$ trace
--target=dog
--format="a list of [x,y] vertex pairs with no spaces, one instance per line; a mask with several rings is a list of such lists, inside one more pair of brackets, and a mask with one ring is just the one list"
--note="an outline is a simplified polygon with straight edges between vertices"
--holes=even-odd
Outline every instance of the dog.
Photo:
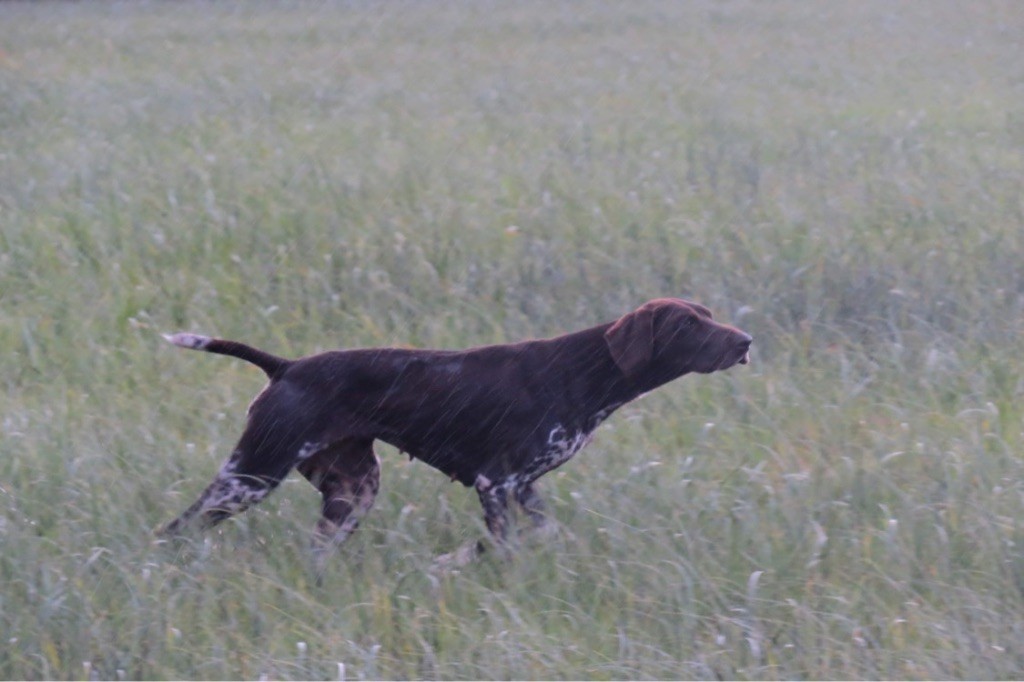
[[248,407],[247,425],[232,453],[197,501],[157,533],[175,537],[192,523],[208,528],[264,499],[295,468],[322,494],[322,513],[314,533],[314,548],[320,554],[346,540],[372,506],[379,487],[380,464],[372,442],[382,440],[475,490],[483,507],[485,523],[497,547],[506,547],[510,523],[510,503],[515,500],[535,529],[544,527],[549,517],[534,485],[541,476],[565,463],[589,442],[595,429],[622,405],[670,381],[689,373],[707,374],[749,362],[752,337],[739,329],[714,321],[707,307],[681,299],[654,299],[613,322],[553,338],[454,351],[380,348],[331,351],[295,360],[281,358],[242,343],[186,333],[165,336],[176,346],[236,357],[258,366],[270,380]]

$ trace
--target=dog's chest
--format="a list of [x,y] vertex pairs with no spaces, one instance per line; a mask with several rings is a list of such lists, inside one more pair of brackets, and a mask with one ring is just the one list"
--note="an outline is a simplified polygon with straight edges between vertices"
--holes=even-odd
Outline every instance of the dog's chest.
[[542,452],[532,463],[531,469],[539,475],[556,468],[570,459],[593,439],[593,431],[571,431],[559,424],[554,427],[549,434],[546,446]]
[[572,428],[560,423],[554,425],[549,432],[544,446],[540,451],[530,462],[525,473],[525,478],[532,480],[560,466],[569,460],[592,440],[594,431],[619,405],[615,404],[599,411],[585,420],[582,428]]

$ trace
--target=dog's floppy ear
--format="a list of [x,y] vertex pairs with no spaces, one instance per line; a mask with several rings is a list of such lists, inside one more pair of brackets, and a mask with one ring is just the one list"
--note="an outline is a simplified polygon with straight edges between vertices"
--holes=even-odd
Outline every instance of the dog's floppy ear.
[[652,361],[654,349],[654,316],[655,306],[645,305],[640,308],[621,317],[605,332],[604,337],[614,361],[626,377],[633,377]]

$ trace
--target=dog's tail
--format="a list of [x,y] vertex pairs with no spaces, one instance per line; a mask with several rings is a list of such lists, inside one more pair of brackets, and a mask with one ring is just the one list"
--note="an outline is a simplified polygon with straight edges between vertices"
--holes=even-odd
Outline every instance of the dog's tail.
[[250,362],[260,368],[272,379],[292,362],[239,342],[212,338],[190,333],[177,333],[172,335],[166,333],[163,337],[176,346],[231,356]]

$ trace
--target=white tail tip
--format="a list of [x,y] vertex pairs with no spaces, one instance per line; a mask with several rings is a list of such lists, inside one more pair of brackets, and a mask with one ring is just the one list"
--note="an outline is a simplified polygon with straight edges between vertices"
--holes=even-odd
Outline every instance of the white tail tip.
[[204,348],[210,343],[212,339],[205,336],[189,333],[178,333],[174,334],[163,334],[164,338],[171,343],[177,346],[185,348],[200,350]]

